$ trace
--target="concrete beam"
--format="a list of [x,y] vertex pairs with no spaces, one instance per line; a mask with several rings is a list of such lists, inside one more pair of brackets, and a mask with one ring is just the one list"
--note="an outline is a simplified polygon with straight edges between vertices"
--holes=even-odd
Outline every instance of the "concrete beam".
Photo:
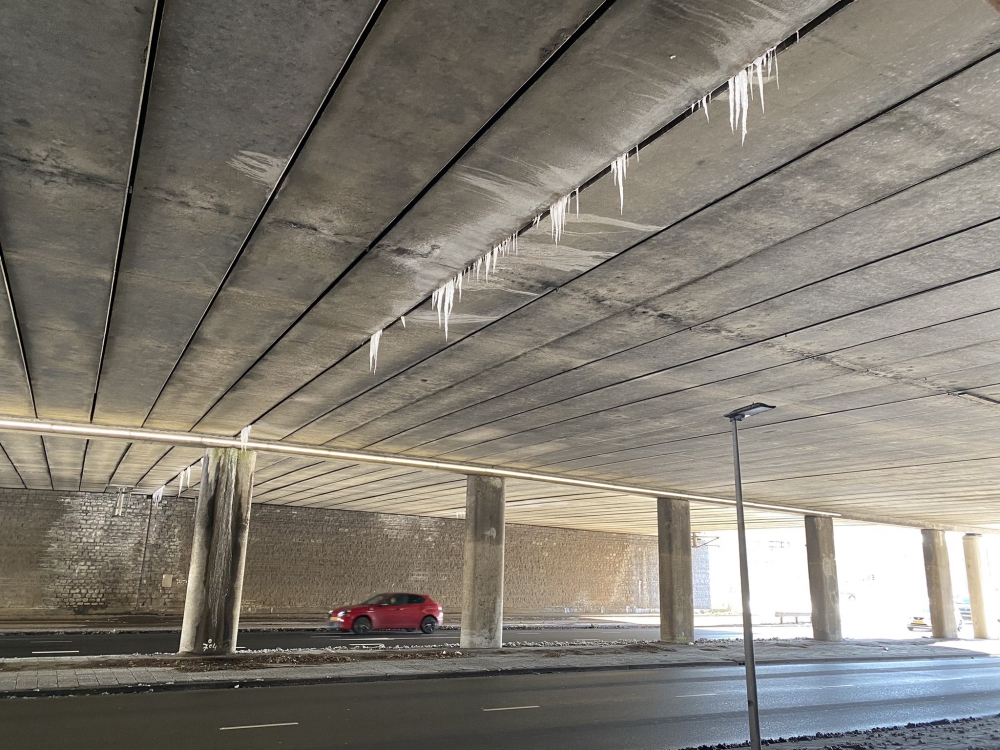
[[658,498],[657,504],[659,559],[660,641],[674,643],[688,643],[694,641],[694,620],[690,505],[689,501],[670,498]]
[[502,623],[503,601],[505,485],[502,477],[470,475],[467,480],[466,525],[462,610],[460,644],[462,648],[500,648],[502,644]]
[[232,448],[211,448],[206,450],[203,477],[195,512],[195,525],[179,653],[184,654],[233,654],[236,649],[249,525],[253,477],[256,453]]
[[933,638],[957,638],[957,626],[949,560],[944,531],[932,529],[923,529],[921,533],[923,538],[923,551]]
[[812,607],[811,619],[814,639],[824,641],[842,641],[841,616],[839,602],[839,590],[834,543],[834,532],[832,519],[825,517],[805,516],[805,527],[809,582]]
[[975,638],[987,639],[993,637],[990,620],[984,592],[980,543],[981,536],[977,534],[966,534],[963,538],[963,543],[973,629]]

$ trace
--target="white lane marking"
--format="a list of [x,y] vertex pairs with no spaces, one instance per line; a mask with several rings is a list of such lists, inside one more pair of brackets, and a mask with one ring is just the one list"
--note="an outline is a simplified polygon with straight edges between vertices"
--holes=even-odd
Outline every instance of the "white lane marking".
[[34,651],[30,652],[34,655],[43,654],[76,654],[80,653],[79,650],[47,650],[43,651]]
[[225,727],[219,727],[220,731],[250,729],[292,726],[298,725],[298,722],[286,722],[284,723],[276,723],[253,725],[249,725]]
[[704,697],[715,696],[719,694],[713,693],[706,693],[704,694],[694,694],[682,695],[674,696],[677,698]]
[[536,709],[541,707],[537,705],[530,705],[528,706],[500,707],[496,708],[484,708],[481,710],[485,712],[504,711],[515,710],[532,709]]
[[71,640],[33,640],[29,642],[35,644],[52,643],[71,643]]

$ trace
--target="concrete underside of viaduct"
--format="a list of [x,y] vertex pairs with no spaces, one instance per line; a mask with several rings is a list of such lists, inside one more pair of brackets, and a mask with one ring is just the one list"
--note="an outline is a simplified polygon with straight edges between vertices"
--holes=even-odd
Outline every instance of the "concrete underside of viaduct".
[[[12,0],[0,10],[0,247],[5,285],[0,313],[0,415],[233,434],[252,423],[254,436],[476,462],[732,497],[727,411],[755,399],[779,406],[744,428],[747,499],[932,525],[998,526],[996,422],[1000,398],[1000,125],[1000,12],[983,0],[628,0],[295,4],[167,1],[157,26],[151,0],[81,4]],[[268,505],[454,517],[463,507],[464,479],[454,475],[260,454],[254,502]],[[62,492],[153,491],[195,464],[191,497],[198,491],[199,449],[0,433],[0,486]],[[654,500],[511,483],[507,489],[508,522],[651,534],[657,526]],[[690,108],[763,51],[781,42],[779,72],[765,83],[766,114],[753,102],[745,145],[730,131],[724,94],[707,107],[710,121]],[[502,258],[488,280],[469,280],[444,338],[429,294],[505,237],[524,228],[517,255]],[[547,206],[582,185],[560,244],[551,240]],[[606,165],[639,143],[624,185],[624,209]],[[732,526],[731,510],[693,507],[693,529]],[[376,373],[370,373],[368,339],[384,328]]]

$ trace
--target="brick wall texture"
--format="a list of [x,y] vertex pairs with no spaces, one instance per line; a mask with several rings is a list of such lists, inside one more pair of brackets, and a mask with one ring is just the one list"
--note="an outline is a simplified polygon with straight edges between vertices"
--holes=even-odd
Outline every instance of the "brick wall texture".
[[[113,494],[0,489],[0,616],[36,613],[174,613],[182,611],[193,526],[194,502],[168,497],[156,503],[140,495],[119,502]],[[464,520],[318,509],[255,505],[252,512],[243,601],[244,612],[276,613],[320,612],[339,604],[356,602],[379,591],[406,590],[430,594],[450,613],[460,612],[464,530]],[[515,613],[563,611],[601,612],[649,611],[659,607],[656,537],[516,525],[507,525],[505,555],[505,611]]]

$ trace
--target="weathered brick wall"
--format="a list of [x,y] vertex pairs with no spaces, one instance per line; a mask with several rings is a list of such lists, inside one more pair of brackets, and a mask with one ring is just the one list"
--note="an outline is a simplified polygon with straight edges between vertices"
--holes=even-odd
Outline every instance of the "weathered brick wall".
[[[167,497],[154,505],[147,496],[128,499],[117,516],[115,495],[42,491],[0,490],[0,615],[50,611],[70,612],[178,612],[182,610],[193,526],[193,501]],[[464,520],[257,505],[253,507],[243,603],[245,612],[318,612],[336,604],[353,602],[382,590],[407,589],[430,593],[451,613],[458,613],[461,597]],[[649,610],[658,607],[656,538],[509,524],[505,554],[505,608],[508,612]]]

